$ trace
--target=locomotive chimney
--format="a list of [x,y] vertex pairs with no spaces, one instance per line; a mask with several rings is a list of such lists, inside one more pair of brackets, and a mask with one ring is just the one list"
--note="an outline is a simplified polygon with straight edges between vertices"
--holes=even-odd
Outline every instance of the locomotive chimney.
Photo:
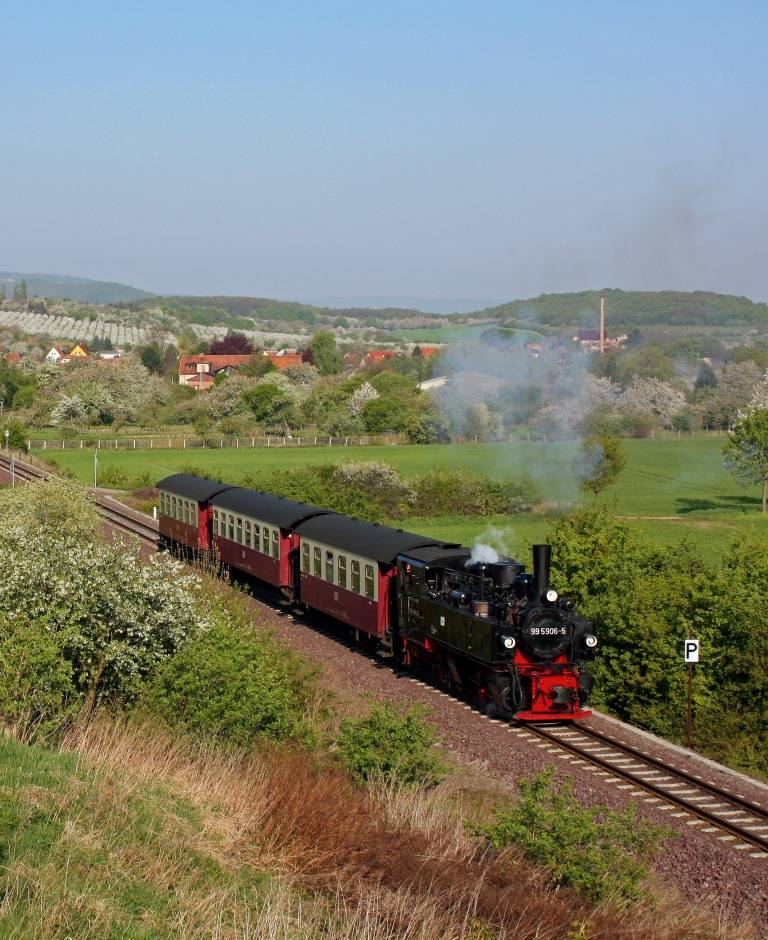
[[551,546],[548,544],[536,544],[532,546],[533,556],[534,590],[534,596],[537,603],[540,599],[549,585],[551,554]]

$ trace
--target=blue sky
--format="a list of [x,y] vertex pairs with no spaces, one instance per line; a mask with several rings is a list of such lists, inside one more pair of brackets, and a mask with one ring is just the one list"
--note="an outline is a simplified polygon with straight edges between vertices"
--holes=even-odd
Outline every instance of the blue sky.
[[172,2],[0,2],[3,41],[0,56],[0,269],[79,274],[158,290],[310,298],[418,297],[509,298],[587,287],[714,289],[768,300],[766,146],[768,4],[745,2],[632,2],[398,2]]

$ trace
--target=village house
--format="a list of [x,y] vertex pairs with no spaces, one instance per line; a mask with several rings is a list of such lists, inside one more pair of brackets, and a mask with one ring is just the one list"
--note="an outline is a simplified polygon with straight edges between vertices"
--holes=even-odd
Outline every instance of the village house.
[[[232,371],[250,364],[255,357],[250,355],[213,355],[203,353],[180,357],[178,377],[179,384],[188,386],[198,391],[204,390],[212,386],[218,374],[229,375]],[[304,356],[300,353],[293,353],[281,350],[277,352],[266,352],[256,355],[270,362],[279,370],[301,364]]]
[[45,361],[51,363],[60,365],[69,363],[73,361],[80,362],[90,359],[91,355],[87,347],[84,343],[76,343],[69,351],[65,351],[61,346],[56,345],[52,347],[44,357]]

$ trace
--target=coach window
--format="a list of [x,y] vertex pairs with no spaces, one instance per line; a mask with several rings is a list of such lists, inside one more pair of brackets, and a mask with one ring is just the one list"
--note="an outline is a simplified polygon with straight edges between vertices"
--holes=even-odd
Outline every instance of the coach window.
[[375,599],[375,591],[374,570],[372,565],[365,565],[365,595],[370,599]]
[[337,583],[339,587],[346,588],[347,584],[347,561],[346,556],[339,555],[337,559]]
[[351,564],[351,587],[352,591],[359,593],[361,588],[360,566],[360,562],[352,559]]
[[251,546],[251,522],[247,519],[244,524],[244,543],[249,549]]
[[176,518],[176,509],[177,499],[174,495],[171,498],[171,512],[170,514],[172,518]]
[[272,554],[275,558],[279,558],[280,554],[279,547],[279,529],[272,529]]
[[334,557],[332,551],[327,550],[325,554],[325,580],[331,583],[334,583]]
[[236,542],[239,544],[243,544],[243,520],[239,516],[236,520]]
[[234,541],[234,517],[232,514],[228,514],[227,520],[228,540],[230,541]]
[[257,551],[261,550],[260,549],[260,525],[254,522],[253,527],[253,543],[252,547]]
[[265,555],[269,555],[270,547],[270,532],[268,527],[264,526],[262,529],[262,550]]
[[192,519],[191,502],[186,500],[185,505],[185,522],[190,525],[192,524]]
[[310,570],[310,546],[306,543],[302,543],[301,552],[301,568],[302,572],[309,574]]
[[218,535],[219,517],[218,512],[215,508],[213,512],[212,525],[212,530],[214,535]]
[[315,547],[313,551],[313,574],[317,577],[322,577],[322,556],[320,547]]

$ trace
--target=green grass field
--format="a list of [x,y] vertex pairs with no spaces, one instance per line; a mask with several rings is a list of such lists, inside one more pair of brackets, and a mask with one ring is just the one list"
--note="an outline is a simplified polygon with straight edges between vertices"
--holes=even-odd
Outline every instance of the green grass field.
[[[114,466],[125,470],[133,480],[146,472],[154,482],[171,473],[187,470],[218,476],[235,483],[259,469],[285,468],[333,462],[374,460],[393,465],[407,477],[421,474],[436,466],[449,466],[468,471],[484,472],[498,479],[514,479],[526,475],[533,479],[542,495],[547,512],[508,517],[430,517],[406,520],[406,527],[467,544],[482,536],[518,552],[547,532],[559,510],[582,500],[570,465],[578,446],[571,443],[524,443],[502,444],[309,448],[290,448],[100,451],[99,468],[103,472]],[[761,515],[758,488],[742,489],[724,467],[721,460],[722,438],[635,440],[623,442],[629,460],[621,479],[602,497],[610,509],[644,529],[654,539],[670,545],[685,537],[695,540],[709,556],[717,555],[743,530],[768,533],[768,520]],[[93,474],[93,450],[57,452],[56,464],[75,473],[82,482],[91,482]]]

